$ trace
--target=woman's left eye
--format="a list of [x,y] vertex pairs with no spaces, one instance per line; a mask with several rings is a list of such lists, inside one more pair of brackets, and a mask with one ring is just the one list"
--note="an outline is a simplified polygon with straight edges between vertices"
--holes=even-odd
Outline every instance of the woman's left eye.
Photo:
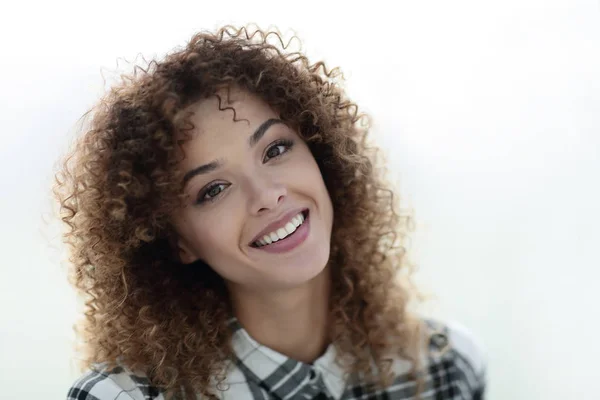
[[292,140],[283,139],[274,143],[267,151],[265,155],[263,162],[267,162],[270,159],[276,158],[291,150],[294,144]]

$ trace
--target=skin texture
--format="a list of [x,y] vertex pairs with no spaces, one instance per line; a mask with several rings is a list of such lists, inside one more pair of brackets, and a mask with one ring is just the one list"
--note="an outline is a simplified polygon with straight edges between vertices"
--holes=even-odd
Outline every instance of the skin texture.
[[[255,339],[291,357],[311,363],[323,351],[327,341],[327,314],[330,276],[325,270],[329,256],[333,216],[332,203],[318,166],[306,143],[294,130],[282,122],[271,125],[260,140],[251,147],[248,142],[250,136],[263,122],[279,117],[263,100],[245,91],[237,90],[230,94],[230,106],[235,108],[237,122],[230,110],[220,111],[217,97],[206,99],[189,108],[194,114],[191,120],[195,127],[192,140],[185,144],[186,157],[180,165],[185,172],[218,159],[223,167],[189,179],[184,189],[190,200],[174,215],[174,225],[178,233],[178,250],[180,259],[186,264],[200,260],[209,265],[225,280],[236,316]],[[250,245],[254,238],[270,223],[293,209],[309,209],[310,229],[308,236],[301,245],[285,253],[270,253]],[[292,146],[276,143],[281,139],[294,141]]]
[[[303,285],[320,273],[326,265],[329,255],[333,217],[332,204],[317,164],[307,146],[295,131],[283,124],[273,124],[253,147],[248,146],[248,138],[265,120],[279,117],[266,103],[255,96],[243,92],[238,94],[239,99],[234,105],[238,119],[249,120],[234,122],[230,111],[219,111],[217,98],[211,98],[191,107],[195,115],[191,120],[196,127],[195,137],[185,145],[186,158],[180,167],[186,171],[216,159],[223,160],[224,167],[203,175],[197,175],[188,182],[184,192],[190,196],[189,206],[177,213],[174,225],[180,234],[179,246],[181,259],[187,264],[202,259],[227,281],[229,289],[236,291],[238,286],[247,291],[279,291]],[[254,237],[266,226],[292,209],[310,209],[310,234],[301,246],[283,254],[273,254],[249,245]],[[212,201],[196,203],[210,184],[222,184],[215,189]],[[290,139],[295,143],[289,150],[281,145],[267,153],[277,139]],[[270,158],[269,154],[280,154]]]

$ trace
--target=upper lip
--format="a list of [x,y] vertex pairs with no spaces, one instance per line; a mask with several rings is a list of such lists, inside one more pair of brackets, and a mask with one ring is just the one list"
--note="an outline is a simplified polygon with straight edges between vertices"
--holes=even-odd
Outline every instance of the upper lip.
[[285,213],[281,217],[270,223],[254,237],[250,243],[251,245],[266,235],[277,230],[277,229],[282,228],[295,216],[304,211],[308,208],[298,208]]

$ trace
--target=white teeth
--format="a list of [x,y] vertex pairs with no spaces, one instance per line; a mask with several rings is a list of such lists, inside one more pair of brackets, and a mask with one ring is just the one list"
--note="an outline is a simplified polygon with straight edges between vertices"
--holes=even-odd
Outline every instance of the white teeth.
[[287,235],[287,233],[285,229],[283,228],[279,228],[276,232],[280,240],[285,238]]
[[264,246],[278,241],[286,237],[295,232],[295,231],[304,221],[304,217],[302,213],[301,213],[291,219],[283,228],[280,228],[276,231],[264,236],[260,239],[255,242],[260,246]]
[[296,227],[292,222],[288,222],[285,227],[287,234],[292,234],[296,229]]

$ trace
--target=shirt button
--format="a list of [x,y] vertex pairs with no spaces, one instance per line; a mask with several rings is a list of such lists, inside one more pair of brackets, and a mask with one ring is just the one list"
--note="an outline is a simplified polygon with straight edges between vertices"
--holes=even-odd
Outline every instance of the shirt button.
[[431,340],[438,348],[439,353],[445,353],[448,349],[449,344],[449,340],[447,336],[445,334],[436,332],[431,335]]

